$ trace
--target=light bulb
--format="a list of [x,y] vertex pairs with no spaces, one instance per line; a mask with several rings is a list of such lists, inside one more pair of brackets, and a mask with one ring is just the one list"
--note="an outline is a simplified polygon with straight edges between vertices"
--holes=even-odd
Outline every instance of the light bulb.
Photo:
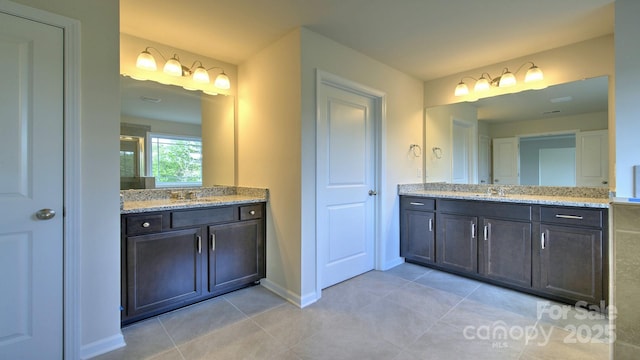
[[200,66],[194,71],[193,76],[193,80],[197,82],[204,83],[209,83],[210,81],[209,75],[207,71],[203,66]]
[[178,59],[177,59],[175,55],[165,63],[163,70],[166,73],[173,76],[182,76],[182,66]]
[[145,50],[140,53],[137,58],[136,65],[138,68],[150,71],[156,71],[157,69],[156,63],[154,58],[146,48]]
[[543,74],[543,73],[541,69],[534,65],[527,71],[527,72],[525,76],[525,82],[539,81],[544,79]]
[[461,81],[456,87],[454,92],[455,96],[462,96],[470,94],[467,86],[464,82]]
[[474,91],[478,92],[485,91],[490,89],[490,84],[488,80],[483,76],[481,76],[481,77],[476,83],[474,87]]
[[214,86],[220,89],[230,89],[230,81],[227,75],[223,72],[217,76],[215,82],[214,81]]
[[499,87],[507,87],[512,86],[516,84],[516,79],[514,75],[510,72],[507,69],[501,76],[499,83]]

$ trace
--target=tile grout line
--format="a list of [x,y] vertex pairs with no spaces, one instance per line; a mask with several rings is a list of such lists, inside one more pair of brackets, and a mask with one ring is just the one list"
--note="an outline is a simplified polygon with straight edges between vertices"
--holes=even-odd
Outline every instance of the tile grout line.
[[156,317],[161,326],[171,341],[174,347],[178,352],[182,360],[186,360],[185,356],[184,356],[179,348],[175,342],[173,338],[169,333],[159,316]]

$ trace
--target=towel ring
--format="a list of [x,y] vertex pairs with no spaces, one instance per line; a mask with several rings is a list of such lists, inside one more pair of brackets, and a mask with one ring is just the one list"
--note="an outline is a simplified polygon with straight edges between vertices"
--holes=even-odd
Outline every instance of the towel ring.
[[410,151],[413,153],[414,157],[420,157],[422,152],[422,151],[421,147],[417,144],[411,144],[410,147]]
[[441,159],[442,157],[442,149],[438,147],[433,147],[432,150],[433,153],[437,159]]

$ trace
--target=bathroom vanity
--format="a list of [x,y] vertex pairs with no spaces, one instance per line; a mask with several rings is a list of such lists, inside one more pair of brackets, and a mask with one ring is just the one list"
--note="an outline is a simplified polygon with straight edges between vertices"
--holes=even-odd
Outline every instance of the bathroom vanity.
[[266,272],[265,253],[265,227],[267,190],[255,189],[238,193],[236,188],[225,187],[224,189],[175,190],[131,190],[123,192],[121,219],[122,324],[125,325],[155,315],[257,283],[264,277]]
[[466,276],[571,304],[581,301],[599,305],[608,298],[608,245],[608,195],[599,189],[572,188],[530,187],[539,193],[527,193],[528,187],[501,188],[500,195],[487,185],[443,185],[433,187],[400,187],[400,216],[401,254],[406,261]]

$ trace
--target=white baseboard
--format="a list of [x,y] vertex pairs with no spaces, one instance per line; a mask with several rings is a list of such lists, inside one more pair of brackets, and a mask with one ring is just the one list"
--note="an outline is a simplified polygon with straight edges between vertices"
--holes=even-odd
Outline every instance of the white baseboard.
[[97,356],[117,349],[126,346],[126,343],[123,336],[121,332],[110,337],[106,338],[81,346],[80,357],[82,359],[89,359]]
[[403,257],[397,257],[397,258],[390,261],[388,261],[382,264],[382,267],[379,269],[377,270],[385,271],[404,263],[405,261]]
[[283,298],[294,305],[298,307],[303,308],[317,301],[318,298],[315,292],[311,294],[303,296],[298,295],[266,278],[260,281],[262,286]]

